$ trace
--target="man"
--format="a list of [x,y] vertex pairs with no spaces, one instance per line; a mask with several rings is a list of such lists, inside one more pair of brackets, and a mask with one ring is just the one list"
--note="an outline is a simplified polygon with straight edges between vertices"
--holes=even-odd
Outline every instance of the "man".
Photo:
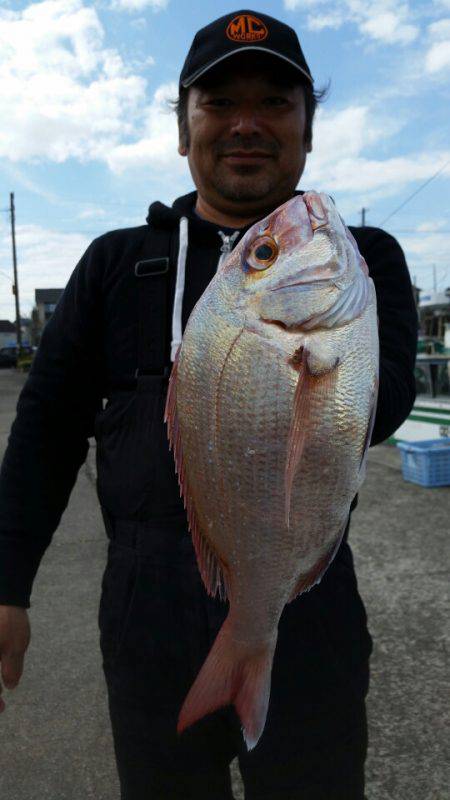
[[[181,73],[178,110],[181,155],[187,157],[197,191],[178,199],[171,208],[153,202],[146,226],[108,233],[92,243],[78,265],[49,324],[20,398],[0,479],[0,641],[3,682],[10,688],[18,683],[29,636],[27,611],[34,574],[61,516],[94,432],[97,440],[98,493],[110,542],[99,616],[104,667],[123,800],[231,798],[229,762],[238,755],[248,800],[363,800],[364,764],[367,740],[365,710],[371,643],[348,544],[345,540],[321,584],[286,607],[280,623],[267,727],[256,749],[247,754],[233,708],[225,708],[202,720],[178,738],[175,727],[179,709],[226,615],[226,605],[207,596],[198,574],[162,417],[170,364],[191,310],[213,276],[219,260],[236,244],[250,225],[293,196],[311,147],[311,126],[316,102],[312,78],[294,30],[259,12],[240,11],[224,16],[197,33]],[[352,229],[375,282],[379,304],[381,359],[379,402],[372,444],[382,441],[403,422],[413,404],[416,313],[407,269],[400,247],[393,238],[376,228]]]

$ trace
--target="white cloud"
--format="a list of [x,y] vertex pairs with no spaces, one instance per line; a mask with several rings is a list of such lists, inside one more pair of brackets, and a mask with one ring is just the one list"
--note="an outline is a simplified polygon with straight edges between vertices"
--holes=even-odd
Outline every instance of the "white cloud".
[[395,130],[393,123],[374,115],[368,105],[350,105],[340,110],[329,110],[322,108],[318,109],[314,125],[314,143],[313,158],[317,157],[322,161],[329,160],[336,161],[336,157],[346,157],[358,154],[363,148],[371,145]]
[[138,30],[142,30],[146,28],[147,26],[147,20],[143,17],[137,17],[130,20],[130,27],[135,29]]
[[448,226],[448,220],[444,219],[439,219],[441,220],[436,220],[426,221],[422,223],[417,226],[417,232],[433,232],[438,231],[444,227]]
[[398,12],[392,12],[388,11],[373,16],[369,16],[365,21],[361,21],[360,26],[360,30],[376,40],[389,44],[407,44],[415,39],[418,34],[418,28],[413,25],[404,23],[401,16]]
[[417,282],[421,289],[430,289],[433,285],[433,266],[437,267],[438,287],[443,288],[450,285],[449,266],[448,254],[450,250],[450,234],[446,233],[431,232],[418,235],[398,235],[399,242],[404,250],[407,262],[412,276],[417,275]]
[[111,8],[116,9],[130,11],[141,11],[146,8],[150,8],[154,11],[164,10],[168,6],[169,0],[112,0],[111,4]]
[[77,219],[90,219],[103,218],[106,216],[106,212],[103,208],[96,206],[92,205],[88,205],[79,211],[77,215]]
[[430,73],[436,73],[447,67],[450,67],[450,39],[449,41],[437,43],[431,47],[426,56],[426,70]]
[[428,29],[429,37],[431,41],[431,45],[425,56],[425,69],[430,74],[434,74],[439,73],[450,66],[450,19],[446,18],[438,21],[431,24]]
[[[402,120],[376,115],[370,105],[362,106],[350,106],[338,111],[330,111],[320,108],[314,126],[313,153],[308,157],[302,187],[351,194],[353,206],[360,198],[376,200],[397,194],[409,184],[429,178],[436,172],[436,168],[450,159],[450,152],[413,152],[406,156],[395,156],[385,159],[367,156],[367,151],[377,144],[382,148],[388,138],[402,128]],[[442,174],[450,177],[450,163]]]
[[110,150],[105,156],[108,166],[115,172],[119,173],[128,168],[135,168],[148,167],[158,171],[170,167],[173,176],[187,174],[187,168],[186,159],[180,157],[177,150],[178,144],[178,132],[175,114],[168,105],[168,100],[176,98],[178,92],[176,83],[162,84],[156,91],[153,99],[146,112],[143,128],[143,133],[140,139],[131,143],[118,145]]
[[[327,180],[331,188],[342,191],[358,193],[364,192],[368,194],[375,191],[385,197],[389,194],[396,194],[404,189],[406,185],[430,178],[436,172],[436,154],[414,153],[407,157],[394,157],[383,160],[369,159],[362,156],[354,158],[341,159],[328,171]],[[447,173],[450,177],[450,167]]]
[[445,18],[431,24],[428,29],[429,34],[434,38],[439,39],[446,39],[450,38],[450,18]]
[[327,27],[338,28],[344,23],[350,22],[356,25],[361,33],[369,39],[386,44],[398,44],[405,45],[415,40],[419,34],[419,28],[411,22],[412,18],[412,13],[407,2],[397,2],[397,0],[378,0],[368,3],[363,0],[343,0],[338,4],[329,0],[284,0],[285,8],[289,10],[310,10],[307,20],[307,25],[310,30],[318,31]]
[[337,29],[344,23],[345,19],[344,15],[338,11],[336,11],[317,15],[319,16],[310,16],[308,20],[308,28],[313,31],[319,31],[328,28]]
[[85,6],[82,0],[47,0],[29,6],[21,12],[0,11],[0,155],[12,162],[40,160],[63,162],[72,157],[85,162],[91,160],[103,161],[116,173],[135,167],[147,166],[155,170],[175,164],[179,175],[187,174],[187,167],[177,152],[177,128],[175,116],[167,104],[167,99],[177,97],[177,84],[163,85],[157,89],[149,104],[146,97],[146,80],[130,71],[154,65],[151,54],[142,62],[130,62],[126,67],[118,52],[104,46],[104,31],[94,8]]
[[284,5],[287,10],[293,10],[308,8],[314,8],[318,6],[329,5],[331,0],[284,0]]
[[[36,225],[18,225],[16,229],[19,281],[21,314],[28,316],[35,302],[35,288],[52,288],[65,286],[76,264],[91,240],[85,235],[63,233]],[[15,314],[13,295],[4,291],[7,281],[2,279],[2,289],[0,293],[0,319],[13,319]],[[3,223],[0,229],[2,235],[0,239],[0,258],[3,264],[10,264],[10,245],[7,226]]]
[[37,159],[46,159],[61,162],[72,156],[81,160],[101,157],[103,152],[134,132],[131,120],[135,118],[145,98],[146,83],[143,78],[129,73],[118,51],[104,46],[104,31],[94,8],[85,6],[82,0],[45,0],[30,5],[20,12],[0,10],[0,155],[13,161]]

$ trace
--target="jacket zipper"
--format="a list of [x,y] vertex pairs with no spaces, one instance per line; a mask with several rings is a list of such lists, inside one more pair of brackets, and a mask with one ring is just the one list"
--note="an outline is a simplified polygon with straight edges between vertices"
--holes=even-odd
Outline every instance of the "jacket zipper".
[[235,240],[239,236],[240,230],[236,230],[231,235],[227,235],[221,231],[217,231],[222,240],[222,244],[220,250],[221,255],[220,255],[217,266],[216,271],[218,270],[228,254],[232,251]]

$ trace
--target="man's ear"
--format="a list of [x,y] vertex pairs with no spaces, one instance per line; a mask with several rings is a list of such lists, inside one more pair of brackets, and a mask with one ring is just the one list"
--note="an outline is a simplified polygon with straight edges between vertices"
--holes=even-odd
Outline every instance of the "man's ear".
[[312,140],[309,140],[306,144],[306,152],[308,153],[312,152],[313,147],[312,146]]
[[187,156],[188,152],[188,138],[185,131],[183,131],[179,124],[178,129],[178,153],[182,156]]

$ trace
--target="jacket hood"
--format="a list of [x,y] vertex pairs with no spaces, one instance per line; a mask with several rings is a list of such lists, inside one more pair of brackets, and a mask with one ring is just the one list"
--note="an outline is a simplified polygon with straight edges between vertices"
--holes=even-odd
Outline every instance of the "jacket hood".
[[179,226],[181,217],[187,217],[189,221],[190,236],[199,236],[213,239],[217,242],[217,232],[220,226],[215,223],[210,222],[199,217],[194,210],[197,198],[197,192],[193,191],[176,199],[171,207],[167,206],[158,200],[150,205],[146,221],[156,227],[172,229]]
[[195,191],[175,199],[172,208],[159,201],[153,202],[149,207],[148,214],[146,219],[147,223],[155,225],[157,227],[166,227],[171,228],[177,226],[181,217],[186,216],[189,218],[195,217],[194,210],[197,194]]

